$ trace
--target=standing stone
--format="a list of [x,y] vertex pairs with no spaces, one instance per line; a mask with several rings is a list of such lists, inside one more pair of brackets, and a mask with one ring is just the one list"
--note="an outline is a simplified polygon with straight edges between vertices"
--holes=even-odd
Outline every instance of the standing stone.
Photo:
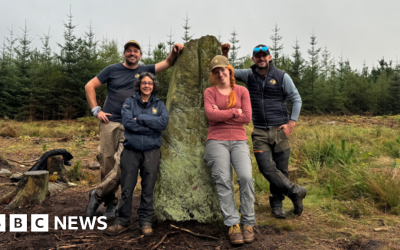
[[161,150],[162,156],[158,178],[154,193],[154,208],[158,219],[180,221],[194,220],[200,222],[214,222],[222,219],[215,186],[210,169],[203,160],[208,129],[208,121],[204,109],[204,90],[210,86],[209,79],[210,71],[209,64],[213,57],[221,54],[220,44],[214,36],[206,36],[196,40],[192,40],[186,44],[184,49],[175,63],[169,87],[166,104],[170,117],[168,126],[162,137],[163,143]]

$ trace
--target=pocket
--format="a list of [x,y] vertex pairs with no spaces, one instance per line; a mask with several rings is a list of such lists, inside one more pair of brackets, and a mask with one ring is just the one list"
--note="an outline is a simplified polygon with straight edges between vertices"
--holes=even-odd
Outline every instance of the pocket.
[[282,129],[280,130],[281,134],[281,138],[286,139],[288,139],[288,136],[285,134],[284,129]]

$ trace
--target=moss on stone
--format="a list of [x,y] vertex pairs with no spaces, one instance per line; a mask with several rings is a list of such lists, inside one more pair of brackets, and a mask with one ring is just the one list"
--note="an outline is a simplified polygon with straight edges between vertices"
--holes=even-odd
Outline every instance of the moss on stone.
[[216,38],[211,36],[206,36],[196,40],[192,40],[185,44],[185,48],[175,63],[169,87],[166,106],[169,111],[170,121],[167,129],[163,134],[163,145],[161,149],[162,157],[158,178],[154,193],[154,206],[157,217],[161,220],[171,220],[180,221],[195,220],[201,222],[214,222],[222,219],[218,202],[215,185],[211,175],[210,168],[204,163],[203,159],[208,128],[208,121],[203,108],[204,99],[203,95],[204,91],[209,85],[209,64],[214,56],[221,53],[220,45]]

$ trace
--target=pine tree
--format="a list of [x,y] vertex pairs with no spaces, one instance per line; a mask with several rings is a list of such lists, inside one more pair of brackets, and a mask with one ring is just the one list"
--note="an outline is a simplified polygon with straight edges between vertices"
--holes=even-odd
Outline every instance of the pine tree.
[[282,66],[282,60],[281,55],[282,57],[283,46],[281,43],[282,38],[279,34],[279,31],[280,29],[276,23],[273,30],[272,28],[273,33],[270,37],[272,44],[269,49],[270,49],[272,57],[276,67],[281,68]]
[[292,55],[293,60],[292,61],[291,66],[288,72],[292,79],[295,85],[298,89],[302,87],[301,84],[301,79],[303,75],[305,67],[305,61],[303,58],[301,53],[299,44],[297,38],[293,47],[294,51]]
[[30,46],[32,39],[28,37],[28,30],[25,21],[25,27],[21,29],[23,33],[18,39],[19,45],[18,47],[14,49],[16,53],[16,58],[15,62],[18,73],[16,76],[18,77],[18,84],[16,89],[14,89],[15,96],[17,96],[19,104],[14,117],[23,120],[28,119],[32,122],[35,118],[35,106],[37,101],[36,96],[39,87],[34,85],[31,78],[32,52]]
[[229,40],[229,41],[231,45],[229,59],[230,64],[235,68],[238,68],[240,64],[241,58],[238,58],[238,51],[240,48],[241,47],[237,45],[239,41],[238,39],[237,41],[237,36],[238,34],[235,29],[231,32],[231,37]]
[[304,99],[305,108],[311,111],[315,111],[317,108],[315,104],[318,97],[317,92],[317,83],[319,76],[319,71],[320,67],[319,60],[319,53],[321,49],[316,47],[317,46],[316,35],[312,32],[310,43],[311,47],[308,51],[310,61],[305,71],[305,83],[307,83],[307,90]]
[[390,109],[393,115],[397,115],[400,114],[400,64],[396,65],[396,69],[394,71],[393,79],[391,80],[389,88],[390,98]]
[[[80,83],[78,79],[81,72],[77,65],[78,61],[78,50],[81,43],[74,34],[74,30],[77,26],[72,23],[73,17],[70,9],[70,13],[66,16],[68,17],[68,22],[63,24],[65,28],[64,33],[64,44],[58,44],[61,50],[59,55],[56,57],[60,60],[62,67],[63,81],[57,89],[57,94],[59,99],[58,108],[58,119],[61,119],[61,115],[65,119],[70,119],[79,116],[84,116],[87,104],[85,99],[86,99],[81,90],[84,88],[85,83]],[[85,106],[85,110],[81,108]]]
[[193,27],[189,26],[189,23],[190,19],[189,19],[186,11],[186,19],[182,19],[186,22],[185,23],[182,27],[184,28],[184,36],[181,38],[185,41],[183,42],[186,43],[190,41],[192,39],[193,35],[189,35],[189,30]]
[[218,37],[218,41],[222,44],[222,40],[221,39],[222,37],[220,33],[220,29],[219,32],[219,33],[217,37]]
[[326,81],[330,78],[330,74],[332,71],[332,64],[333,60],[331,57],[331,55],[326,46],[325,45],[323,52],[322,50],[321,59],[321,74],[320,76],[322,80]]
[[168,44],[169,48],[169,52],[171,52],[175,43],[176,42],[172,40],[172,38],[174,34],[172,34],[172,26],[170,29],[170,34],[166,36],[168,36],[167,46]]

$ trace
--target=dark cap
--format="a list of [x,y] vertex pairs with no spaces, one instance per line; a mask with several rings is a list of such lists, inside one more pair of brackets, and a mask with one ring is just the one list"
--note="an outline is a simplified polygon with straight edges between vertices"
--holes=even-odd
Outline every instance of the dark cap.
[[141,47],[139,43],[138,42],[134,40],[131,40],[127,42],[124,46],[124,51],[126,50],[129,45],[133,45],[139,48],[140,52],[141,51]]
[[270,53],[269,49],[266,45],[260,44],[256,46],[255,46],[253,50],[253,57],[257,56],[255,55],[261,52],[268,54],[266,55],[270,55]]

